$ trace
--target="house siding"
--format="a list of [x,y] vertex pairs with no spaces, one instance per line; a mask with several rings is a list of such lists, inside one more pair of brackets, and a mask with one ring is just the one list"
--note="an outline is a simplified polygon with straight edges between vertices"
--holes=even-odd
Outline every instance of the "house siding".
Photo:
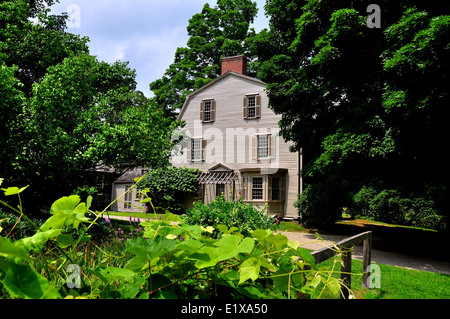
[[[286,190],[284,207],[278,215],[282,217],[297,217],[297,211],[293,205],[296,200],[299,189],[299,179],[298,175],[299,161],[299,154],[288,151],[291,143],[287,143],[278,135],[279,131],[278,122],[282,117],[268,108],[268,100],[265,90],[265,84],[261,81],[234,73],[228,72],[212,83],[188,96],[178,119],[185,121],[184,131],[189,137],[206,139],[206,147],[204,151],[204,161],[198,162],[190,162],[184,151],[184,155],[172,158],[173,165],[197,168],[205,172],[212,167],[218,164],[222,164],[236,172],[241,172],[236,185],[236,196],[241,196],[242,182],[242,177],[246,175],[257,174],[265,175],[279,173],[281,168],[285,172]],[[269,160],[256,161],[254,158],[256,135],[270,133],[272,138],[272,147],[275,152],[274,157]],[[261,102],[260,117],[256,119],[244,119],[243,110],[243,100],[245,95],[259,94]],[[215,121],[203,124],[200,119],[200,106],[203,100],[215,100]],[[266,186],[264,200],[258,201],[251,201],[248,196],[244,200],[263,206],[268,198]],[[257,169],[245,174],[240,170],[250,170]]]

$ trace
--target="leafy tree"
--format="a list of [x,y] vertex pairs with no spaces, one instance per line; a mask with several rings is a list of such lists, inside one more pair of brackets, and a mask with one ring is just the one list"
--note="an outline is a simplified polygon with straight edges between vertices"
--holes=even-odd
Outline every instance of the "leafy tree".
[[87,174],[99,164],[114,168],[118,172],[131,167],[142,166],[158,167],[167,164],[168,152],[171,148],[170,135],[173,127],[170,120],[164,117],[161,110],[151,104],[149,100],[136,90],[135,71],[128,68],[125,62],[116,62],[112,64],[97,61],[95,57],[86,54],[65,59],[62,63],[49,68],[41,82],[33,86],[33,96],[25,107],[23,125],[23,151],[15,162],[17,170],[23,174],[23,178],[29,180],[39,194],[53,196],[68,194],[85,181]]
[[136,89],[135,71],[128,68],[127,63],[121,62],[110,64],[98,61],[88,53],[87,39],[66,32],[67,13],[57,16],[49,14],[50,10],[45,8],[45,4],[51,5],[58,1],[0,1],[0,100],[2,125],[1,129],[1,177],[5,177],[9,183],[30,184],[28,195],[33,201],[35,211],[48,206],[54,199],[71,193],[79,186],[90,184],[89,178],[98,165],[114,168],[118,173],[136,166],[160,167],[168,164],[168,152],[171,148],[170,136],[174,123],[163,115],[163,111]]
[[[40,80],[45,74],[48,67],[53,66],[63,61],[65,57],[90,52],[87,45],[88,39],[65,31],[68,14],[56,15],[49,15],[50,9],[44,7],[44,1],[40,0],[36,1],[25,1],[2,1],[0,4],[0,47],[5,55],[4,60],[7,66],[17,65],[16,76],[24,85],[22,88],[28,98],[31,95],[32,85]],[[55,1],[45,1],[48,5],[52,5]],[[37,19],[35,23],[31,18]]]
[[[315,188],[304,195],[320,193],[318,187],[333,193],[331,207],[327,214],[339,207],[350,205],[352,196],[364,185],[375,185],[378,189],[395,188],[411,196],[430,192],[430,187],[436,190],[434,199],[438,201],[448,188],[448,181],[442,177],[447,169],[440,154],[443,150],[438,141],[449,132],[443,121],[444,105],[448,105],[449,29],[450,4],[443,4],[436,9],[429,1],[378,1],[381,11],[381,28],[368,28],[367,21],[369,1],[331,0],[308,0],[302,1],[274,0],[267,3],[266,12],[270,18],[270,30],[262,32],[253,42],[261,64],[260,78],[266,82],[270,106],[276,113],[283,114],[280,123],[282,136],[294,142],[294,149],[304,153],[304,169],[302,173],[307,184]],[[436,202],[441,208],[448,207],[448,202]],[[303,199],[303,203],[314,204],[314,200]]]
[[202,12],[194,15],[189,21],[187,30],[190,37],[187,43],[187,47],[177,48],[174,61],[169,67],[162,78],[151,83],[150,88],[155,94],[154,100],[169,114],[174,115],[173,111],[181,107],[187,95],[220,75],[221,69],[221,57],[245,54],[251,57],[248,51],[248,47],[245,42],[246,38],[254,34],[254,30],[249,28],[257,13],[256,3],[249,0],[218,0],[216,6],[211,8],[208,3],[204,5]]
[[21,84],[14,75],[16,69],[14,68],[6,66],[0,57],[0,141],[0,174],[6,177],[5,173],[11,171],[11,154],[15,154],[16,150],[14,146],[16,142],[17,136],[15,136],[18,118],[25,100],[24,95],[21,90]]

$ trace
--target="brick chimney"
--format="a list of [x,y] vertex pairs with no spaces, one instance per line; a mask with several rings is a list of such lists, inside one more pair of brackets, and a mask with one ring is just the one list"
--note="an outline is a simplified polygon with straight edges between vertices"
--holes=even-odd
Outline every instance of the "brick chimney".
[[221,74],[223,74],[229,71],[235,72],[240,74],[247,75],[247,60],[245,56],[243,55],[238,55],[240,56],[224,57],[222,60],[222,70]]

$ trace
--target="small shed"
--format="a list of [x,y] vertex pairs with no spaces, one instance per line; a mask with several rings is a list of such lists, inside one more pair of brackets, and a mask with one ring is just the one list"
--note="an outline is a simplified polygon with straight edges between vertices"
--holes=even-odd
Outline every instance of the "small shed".
[[130,189],[135,182],[135,178],[142,177],[148,172],[148,168],[142,168],[138,167],[127,171],[117,178],[112,184],[112,201],[115,201],[111,207],[111,211],[132,212],[144,212],[144,206],[140,202],[136,189]]

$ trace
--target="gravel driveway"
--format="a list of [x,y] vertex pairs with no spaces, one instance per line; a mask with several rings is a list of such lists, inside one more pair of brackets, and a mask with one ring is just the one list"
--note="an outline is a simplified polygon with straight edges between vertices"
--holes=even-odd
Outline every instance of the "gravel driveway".
[[[442,261],[426,258],[417,257],[405,254],[396,253],[372,249],[372,253],[371,258],[373,263],[392,265],[399,267],[411,269],[447,274],[450,275],[450,263]],[[294,242],[298,240],[302,247],[315,250],[331,245],[349,236],[333,235],[321,235],[324,241],[317,240],[315,234],[310,233],[292,232],[279,232]],[[356,246],[352,253],[352,259],[362,260],[362,246]]]

